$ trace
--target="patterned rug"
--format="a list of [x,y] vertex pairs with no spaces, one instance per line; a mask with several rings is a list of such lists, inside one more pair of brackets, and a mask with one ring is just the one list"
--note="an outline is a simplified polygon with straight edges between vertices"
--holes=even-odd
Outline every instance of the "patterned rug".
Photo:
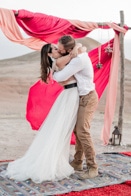
[[115,184],[120,184],[126,181],[131,180],[131,157],[122,154],[116,153],[105,153],[97,155],[97,162],[99,166],[99,174],[96,178],[92,179],[80,180],[77,178],[77,174],[73,174],[69,179],[64,179],[58,182],[49,182],[49,181],[38,184],[33,183],[31,180],[27,180],[23,182],[15,181],[4,177],[1,173],[2,171],[6,169],[7,165],[7,163],[0,166],[0,196],[14,196],[18,195],[21,196],[46,196],[59,194],[68,193],[72,191],[79,191],[86,190],[94,188],[103,187]]

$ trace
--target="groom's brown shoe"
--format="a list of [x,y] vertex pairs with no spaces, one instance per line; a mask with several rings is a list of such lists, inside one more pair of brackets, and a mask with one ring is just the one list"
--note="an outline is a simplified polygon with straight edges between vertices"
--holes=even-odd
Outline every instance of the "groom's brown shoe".
[[90,168],[89,170],[82,172],[78,174],[78,178],[81,180],[92,178],[96,178],[94,177],[98,176],[98,169],[96,168]]
[[83,170],[83,166],[81,162],[81,164],[76,164],[74,160],[69,164],[74,168],[74,170],[78,171],[82,171]]

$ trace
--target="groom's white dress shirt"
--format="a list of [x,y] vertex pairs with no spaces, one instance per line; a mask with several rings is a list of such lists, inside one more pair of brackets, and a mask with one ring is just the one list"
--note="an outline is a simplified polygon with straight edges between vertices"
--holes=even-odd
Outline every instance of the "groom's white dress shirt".
[[90,59],[87,52],[86,52],[79,54],[79,55],[71,60],[65,67],[65,68],[60,71],[56,72],[54,72],[53,77],[57,82],[61,82],[66,80],[72,76],[74,75],[75,79],[76,78],[78,90],[80,96],[84,95],[88,95],[87,94],[95,89],[94,76],[94,72],[91,60]]

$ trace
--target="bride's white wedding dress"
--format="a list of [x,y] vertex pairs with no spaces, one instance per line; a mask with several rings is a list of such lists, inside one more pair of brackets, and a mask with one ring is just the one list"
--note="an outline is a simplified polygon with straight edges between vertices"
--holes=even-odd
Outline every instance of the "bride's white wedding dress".
[[30,179],[36,183],[40,183],[43,181],[56,181],[65,178],[69,177],[74,171],[73,167],[70,166],[69,161],[70,138],[76,122],[79,98],[78,94],[77,87],[66,89],[61,92],[51,109],[47,117],[41,126],[36,136],[31,145],[27,151],[24,156],[8,164],[7,169],[5,175],[11,178],[19,181],[23,181],[29,179]]

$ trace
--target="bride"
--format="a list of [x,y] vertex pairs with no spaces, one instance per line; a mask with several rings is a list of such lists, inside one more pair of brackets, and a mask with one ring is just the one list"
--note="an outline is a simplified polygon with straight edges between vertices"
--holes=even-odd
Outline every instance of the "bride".
[[[5,175],[10,178],[15,180],[22,181],[29,179],[36,183],[40,183],[44,181],[55,181],[67,178],[74,173],[74,169],[69,163],[70,138],[76,122],[79,98],[76,81],[74,77],[71,77],[67,82],[62,83],[64,90],[60,94],[53,105],[45,120],[41,126],[36,136],[31,145],[27,151],[24,156],[8,164]],[[70,60],[71,56],[70,54],[63,57],[61,57],[55,45],[51,44],[47,44],[42,47],[41,52],[41,80],[46,83],[50,82],[52,73],[52,69],[57,65],[58,70],[63,68]]]

